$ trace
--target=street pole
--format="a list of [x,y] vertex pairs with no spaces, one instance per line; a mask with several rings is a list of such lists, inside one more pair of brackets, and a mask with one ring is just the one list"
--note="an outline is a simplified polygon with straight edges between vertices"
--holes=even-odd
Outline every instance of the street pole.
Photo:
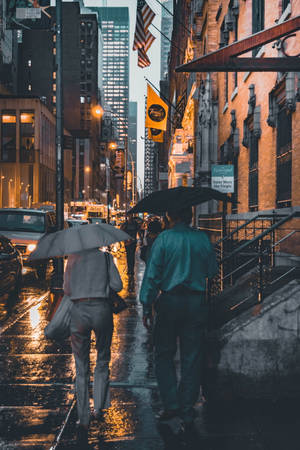
[[128,203],[128,192],[127,194],[128,186],[127,176],[128,166],[128,142],[127,135],[125,135],[125,165],[124,169],[125,179],[125,219],[127,219]]
[[[57,230],[62,230],[64,227],[64,166],[63,143],[63,91],[62,68],[62,0],[56,0],[56,220]],[[63,284],[63,258],[56,259],[55,270],[55,279],[53,288],[57,289],[61,289]]]
[[107,141],[106,146],[106,185],[107,203],[107,222],[109,225],[110,221],[110,213],[109,209],[110,193],[110,163],[108,145],[109,145]]

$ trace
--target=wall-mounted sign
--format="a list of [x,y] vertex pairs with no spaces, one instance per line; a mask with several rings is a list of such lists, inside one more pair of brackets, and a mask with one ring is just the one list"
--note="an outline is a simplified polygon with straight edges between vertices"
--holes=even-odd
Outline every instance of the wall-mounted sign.
[[211,172],[211,186],[212,188],[224,193],[234,193],[234,165],[212,165]]

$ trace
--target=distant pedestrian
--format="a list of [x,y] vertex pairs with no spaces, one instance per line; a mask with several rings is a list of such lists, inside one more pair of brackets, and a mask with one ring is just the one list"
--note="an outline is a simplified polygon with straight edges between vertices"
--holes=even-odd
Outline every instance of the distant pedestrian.
[[122,224],[120,228],[124,231],[131,236],[131,240],[125,242],[126,253],[127,259],[127,269],[128,275],[133,275],[134,273],[135,260],[135,256],[137,241],[137,234],[141,225],[134,218],[133,214],[128,214],[127,220]]
[[[176,417],[180,417],[188,428],[193,423],[194,417],[194,405],[198,399],[201,381],[201,374],[204,352],[204,335],[208,318],[208,307],[205,302],[206,278],[210,278],[216,274],[217,266],[215,254],[206,233],[194,229],[189,226],[192,218],[192,208],[187,208],[181,211],[167,213],[170,228],[159,235],[154,242],[146,268],[140,292],[140,300],[143,305],[143,322],[146,328],[151,328],[153,320],[152,308],[154,304],[155,316],[153,333],[154,345],[155,367],[159,390],[164,409],[157,417],[161,422]],[[177,344],[177,338],[179,338],[181,369],[181,375],[179,385],[176,378],[176,370],[174,362]]]
[[74,304],[71,313],[71,322],[70,326],[72,351],[74,355],[76,367],[76,389],[78,420],[79,429],[88,429],[90,418],[89,395],[89,369],[90,362],[89,355],[90,351],[91,331],[95,333],[97,355],[93,386],[94,412],[95,417],[100,416],[102,409],[108,408],[110,404],[109,387],[109,373],[110,351],[113,329],[112,307],[109,298],[110,287],[117,292],[122,289],[122,282],[111,255],[106,255],[98,249],[93,249],[69,256],[66,268],[64,286],[64,293],[69,295]]
[[160,221],[157,217],[156,219],[151,220],[148,224],[145,236],[144,235],[143,245],[141,248],[141,258],[145,263],[148,260],[152,246],[155,240],[162,230],[162,226]]

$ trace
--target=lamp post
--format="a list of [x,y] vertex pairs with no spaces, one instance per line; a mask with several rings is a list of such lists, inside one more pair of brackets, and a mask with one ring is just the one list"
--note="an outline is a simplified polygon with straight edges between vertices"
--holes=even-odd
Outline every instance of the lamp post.
[[[128,165],[127,161],[128,157],[128,137],[125,133],[124,140],[125,166],[124,168],[125,186],[125,215],[127,218],[128,202],[128,198],[127,191],[128,187],[127,178]],[[106,171],[107,169],[106,176],[106,180],[107,202],[107,221],[109,224],[109,204],[110,182],[110,163],[108,153],[108,140],[106,143]],[[97,105],[92,109],[92,113],[94,117],[101,118],[105,111],[112,115],[118,118],[125,128],[127,126],[123,119],[116,113],[110,109],[106,110],[99,105]],[[128,128],[127,131],[128,134]]]
[[1,183],[1,194],[0,201],[1,199],[0,205],[1,203],[1,207],[3,207],[3,181],[5,178],[4,174],[3,176],[2,173],[2,167],[1,170],[1,179],[0,177]]

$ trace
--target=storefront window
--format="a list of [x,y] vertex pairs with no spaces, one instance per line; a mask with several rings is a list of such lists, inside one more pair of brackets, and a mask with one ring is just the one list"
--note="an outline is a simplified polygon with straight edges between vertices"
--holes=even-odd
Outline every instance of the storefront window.
[[34,162],[34,111],[23,111],[20,115],[20,162],[25,163]]

